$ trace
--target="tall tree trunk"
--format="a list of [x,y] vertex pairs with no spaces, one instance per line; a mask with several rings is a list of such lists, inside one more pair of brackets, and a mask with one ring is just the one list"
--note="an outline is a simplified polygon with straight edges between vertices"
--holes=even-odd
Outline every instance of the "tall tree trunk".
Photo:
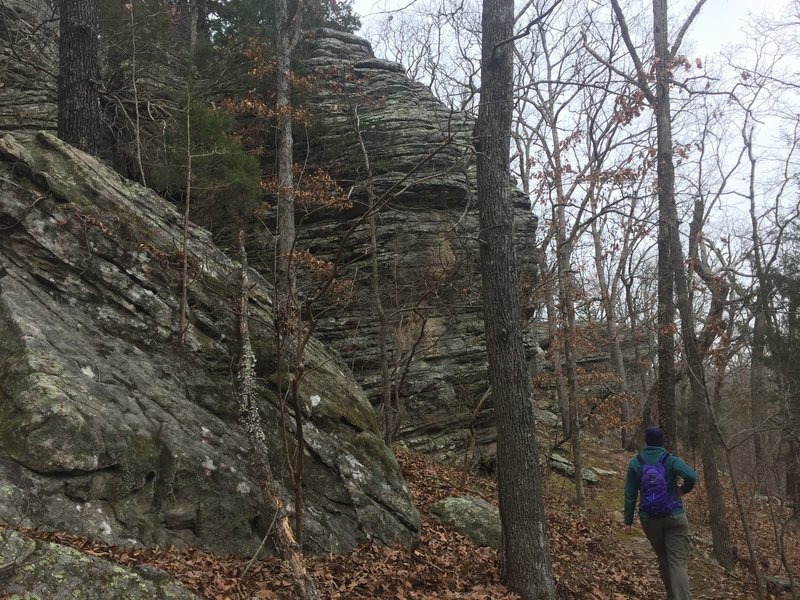
[[[648,352],[643,357],[639,347],[640,343],[639,322],[636,316],[632,286],[633,281],[633,277],[621,278],[622,283],[625,290],[625,303],[627,308],[629,325],[634,339],[634,358],[635,362],[638,366],[639,382],[642,394],[648,395],[653,382],[653,357],[652,340],[651,336],[647,335],[647,344]],[[652,424],[648,421],[646,427]],[[645,361],[647,361],[647,367],[645,367]]]
[[[555,376],[556,394],[561,421],[563,436],[566,440],[572,433],[569,400],[562,369],[561,352],[561,337],[559,331],[560,316],[554,300],[555,291],[551,278],[546,274],[547,279],[544,283],[545,291],[545,303],[547,319],[547,329],[549,341],[548,356],[552,371]],[[544,274],[548,272],[546,249],[547,244],[543,243],[537,250],[537,258],[539,269],[539,273]]]
[[554,600],[557,596],[552,570],[543,504],[541,474],[533,408],[523,346],[513,234],[509,148],[513,106],[513,71],[511,38],[513,34],[514,12],[513,0],[484,0],[482,14],[481,98],[475,133],[480,233],[480,258],[488,358],[498,434],[497,450],[499,503],[502,528],[503,581],[511,591],[518,593],[525,600]]
[[657,62],[655,84],[655,103],[653,109],[655,113],[657,134],[657,180],[659,215],[658,250],[658,311],[657,316],[658,358],[659,422],[670,444],[677,443],[677,426],[675,412],[676,399],[675,392],[676,371],[675,366],[675,344],[674,337],[675,321],[673,257],[671,253],[673,231],[677,230],[677,222],[673,223],[671,207],[675,204],[674,190],[675,184],[668,67],[670,61],[668,37],[667,0],[653,0],[653,19],[655,54]]
[[770,302],[769,297],[769,283],[762,254],[763,246],[760,235],[756,204],[755,180],[756,176],[756,158],[753,151],[752,130],[748,131],[744,127],[742,132],[750,166],[749,189],[752,247],[752,259],[758,286],[753,313],[753,334],[751,355],[750,392],[751,423],[754,431],[753,439],[755,486],[760,493],[767,493],[767,477],[763,475],[768,465],[765,436],[762,431],[766,418],[765,353],[769,325],[767,319]]
[[678,230],[677,211],[671,210],[675,205],[675,180],[670,100],[671,64],[685,34],[706,0],[699,0],[678,33],[671,48],[669,44],[667,0],[652,0],[654,49],[655,53],[654,67],[655,75],[654,81],[643,63],[633,42],[619,0],[611,0],[611,6],[619,24],[622,37],[635,66],[636,72],[636,83],[651,106],[656,119],[657,143],[656,159],[657,163],[657,191],[659,211],[658,248],[658,308],[657,312],[659,421],[668,441],[676,444],[675,392],[675,332],[674,273],[675,258],[672,253]]
[[[297,302],[294,270],[292,266],[292,253],[296,239],[294,208],[293,147],[291,93],[291,55],[300,37],[303,0],[297,0],[290,6],[288,0],[275,0],[276,51],[276,100],[278,139],[277,157],[278,187],[277,217],[278,221],[278,253],[276,278],[277,308],[280,326],[277,332],[278,346],[289,355],[294,355],[292,379],[290,386],[295,416],[295,436],[296,442],[294,466],[295,533],[298,542],[302,547],[302,478],[304,458],[304,447],[302,421],[302,409],[297,393],[301,372],[296,367],[302,365],[299,336],[301,327]],[[283,357],[279,355],[279,372],[284,362]]]
[[[140,182],[143,186],[147,186],[146,177],[143,165],[142,154],[142,143],[141,116],[139,108],[139,96],[138,89],[136,29],[134,15],[134,6],[132,2],[126,5],[129,11],[129,24],[131,36],[131,53],[130,58],[131,80],[131,86],[133,94],[134,106],[134,137],[136,152],[136,160],[140,178]],[[194,47],[190,44],[190,54],[193,56]],[[187,89],[190,84],[187,78]]]
[[583,487],[580,420],[580,407],[577,395],[576,374],[576,361],[574,344],[575,334],[575,312],[571,286],[571,271],[570,267],[571,253],[571,243],[566,237],[566,223],[563,202],[559,202],[557,213],[558,228],[557,241],[558,285],[562,327],[565,369],[566,375],[572,450],[575,469],[576,504],[581,508],[585,508],[585,500]]
[[[621,409],[621,414],[624,424],[631,419],[631,412],[626,369],[620,340],[616,315],[616,302],[618,295],[618,287],[619,277],[615,281],[614,289],[612,290],[605,272],[605,260],[600,231],[597,226],[597,220],[592,220],[591,227],[594,250],[594,258],[596,270],[605,316],[606,331],[610,346],[612,362],[621,386],[623,399]],[[633,434],[623,426],[621,430],[621,447],[626,449],[633,440]],[[623,246],[623,251],[619,259],[621,265],[627,259],[627,231],[626,234],[626,242]],[[635,331],[631,332],[635,337]]]
[[373,307],[378,317],[379,327],[378,361],[381,377],[381,403],[383,414],[384,441],[389,447],[393,446],[395,434],[399,427],[399,403],[396,407],[391,392],[391,378],[389,369],[388,332],[388,319],[381,297],[382,290],[378,258],[378,247],[377,238],[378,230],[376,196],[374,189],[374,180],[368,151],[361,131],[359,111],[355,106],[353,110],[355,122],[355,127],[361,149],[367,176],[367,189],[369,212],[370,252],[370,261],[372,276]]
[[294,276],[290,268],[292,251],[295,243],[295,236],[293,161],[293,143],[290,76],[291,72],[291,55],[299,38],[302,8],[302,0],[298,0],[293,5],[294,12],[290,13],[289,0],[275,0],[276,49],[276,100],[278,140],[277,158],[278,180],[278,224],[279,250],[277,279],[276,284],[283,293],[291,296],[294,292]]
[[673,204],[671,208],[672,217],[670,221],[676,224],[671,236],[672,252],[675,262],[673,266],[678,303],[681,319],[681,331],[693,404],[696,408],[704,478],[708,498],[714,557],[726,569],[732,568],[735,562],[727,519],[727,513],[723,500],[723,491],[719,476],[719,468],[716,457],[715,447],[716,431],[712,426],[711,416],[708,405],[707,387],[703,359],[698,338],[695,333],[695,321],[688,289],[687,274],[683,264],[683,255],[677,234],[677,219],[676,210]]
[[614,12],[620,24],[622,37],[636,66],[638,85],[653,107],[656,119],[658,141],[657,154],[657,178],[659,209],[658,267],[659,271],[658,309],[659,341],[659,412],[662,427],[672,444],[676,444],[674,353],[674,297],[676,293],[681,317],[681,329],[693,403],[697,408],[702,442],[703,470],[710,506],[712,535],[715,555],[723,566],[729,567],[733,562],[730,540],[713,442],[709,437],[712,433],[706,394],[705,379],[700,345],[694,330],[694,319],[680,240],[674,188],[675,182],[670,106],[670,71],[674,57],[688,28],[699,13],[706,0],[698,0],[689,16],[680,29],[671,48],[668,39],[668,0],[652,0],[655,55],[655,90],[650,88],[647,74],[632,41],[618,0],[611,0]]
[[[564,353],[564,372],[566,376],[566,402],[568,410],[568,418],[575,471],[576,501],[579,507],[583,508],[585,504],[583,487],[580,430],[580,405],[577,397],[575,343],[575,315],[571,268],[572,248],[572,238],[568,237],[565,205],[568,201],[562,177],[563,169],[561,153],[562,145],[552,104],[548,104],[544,112],[552,143],[551,158],[554,175],[553,182],[556,193],[556,203],[554,218],[556,229],[556,245],[557,283],[560,317],[560,328],[562,332],[560,339]],[[548,83],[550,95],[554,95],[552,85]],[[549,74],[549,57],[545,51],[548,61]],[[560,391],[563,386],[559,384]]]
[[59,138],[88,153],[96,154],[99,132],[97,33],[97,15],[96,0],[59,0],[60,14],[57,130]]
[[[790,359],[789,363],[784,366],[783,373],[786,389],[786,414],[783,430],[785,452],[786,486],[787,495],[795,508],[793,518],[796,525],[800,512],[797,508],[800,504],[800,444],[798,440],[800,436],[800,384],[800,367],[796,360]],[[800,336],[800,300],[793,293],[789,298],[787,314],[787,329],[785,341],[796,346]],[[774,351],[774,355],[780,354]]]
[[[789,499],[795,507],[800,506],[800,443],[797,442],[795,437],[790,437],[786,444],[787,457],[786,462],[786,481],[787,495]],[[797,520],[797,510],[793,519]]]
[[188,240],[192,194],[193,172],[192,136],[191,125],[191,111],[192,99],[190,83],[187,82],[187,99],[185,123],[186,133],[186,180],[184,208],[182,224],[182,243],[181,247],[182,267],[180,317],[179,318],[179,345],[184,347],[188,326],[188,297],[189,275]]
[[761,288],[767,285],[762,280],[757,293],[757,304],[754,314],[753,336],[751,354],[750,383],[750,399],[751,421],[754,433],[753,440],[753,472],[755,476],[754,484],[758,492],[762,494],[767,493],[768,485],[766,471],[768,464],[765,446],[765,436],[762,430],[765,424],[767,412],[766,408],[765,363],[765,353],[767,328],[766,315],[762,309],[761,298]]

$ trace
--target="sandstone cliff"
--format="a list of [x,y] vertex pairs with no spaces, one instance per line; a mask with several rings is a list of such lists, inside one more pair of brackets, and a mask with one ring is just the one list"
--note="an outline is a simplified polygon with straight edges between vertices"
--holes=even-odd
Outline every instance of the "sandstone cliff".
[[[313,91],[305,99],[312,115],[308,135],[297,142],[296,155],[311,165],[325,167],[350,193],[355,205],[351,212],[305,216],[299,231],[299,244],[329,258],[348,228],[355,227],[340,261],[344,272],[356,282],[356,300],[343,311],[322,318],[317,337],[337,350],[352,370],[378,411],[382,411],[379,345],[380,325],[375,303],[369,247],[370,224],[357,221],[370,204],[369,186],[373,184],[373,202],[382,205],[376,216],[380,299],[389,322],[387,359],[391,376],[391,391],[400,395],[402,417],[399,438],[407,445],[444,456],[464,448],[473,411],[489,385],[480,296],[478,221],[472,130],[475,121],[467,114],[450,111],[424,86],[408,79],[402,66],[375,58],[368,43],[358,36],[321,28],[305,43],[303,64],[314,79]],[[530,306],[530,294],[536,279],[534,252],[536,221],[526,197],[520,194],[515,199],[515,233],[523,306]],[[491,401],[477,417],[478,442],[491,454],[495,435]],[[533,334],[527,343],[532,358],[537,348]]]

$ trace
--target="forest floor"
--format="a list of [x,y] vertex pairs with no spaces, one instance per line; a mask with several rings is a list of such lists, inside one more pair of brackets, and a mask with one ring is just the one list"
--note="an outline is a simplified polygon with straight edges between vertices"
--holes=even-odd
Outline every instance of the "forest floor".
[[[448,600],[510,600],[518,597],[500,583],[500,563],[497,551],[476,546],[468,539],[443,527],[427,515],[427,507],[442,498],[456,495],[461,469],[436,463],[428,457],[398,448],[397,454],[406,482],[423,519],[420,542],[416,548],[364,546],[340,556],[307,557],[307,566],[316,577],[322,598],[333,600]],[[588,506],[582,511],[575,508],[574,481],[549,471],[545,479],[545,502],[554,574],[564,599],[660,600],[664,598],[654,555],[640,530],[625,534],[622,525],[624,475],[629,455],[594,445],[587,453],[587,465],[617,472],[603,476],[597,484],[585,486]],[[26,532],[30,535],[60,542],[125,565],[147,564],[166,570],[203,598],[217,600],[287,600],[295,598],[289,568],[276,557],[255,561],[243,576],[249,560],[208,554],[191,549],[122,549],[63,534]],[[692,548],[689,568],[694,599],[752,599],[758,597],[747,564],[747,550],[731,489],[725,490],[735,548],[740,561],[730,573],[722,569],[710,558],[711,538],[707,520],[707,502],[701,478],[694,492],[685,498],[692,531]],[[748,515],[754,531],[760,565],[768,575],[784,576],[768,503],[750,502]],[[474,475],[469,477],[465,493],[496,503],[496,485],[491,477]],[[793,573],[800,574],[800,532],[788,532],[785,537],[786,554]],[[783,598],[779,589],[769,588],[766,599]]]

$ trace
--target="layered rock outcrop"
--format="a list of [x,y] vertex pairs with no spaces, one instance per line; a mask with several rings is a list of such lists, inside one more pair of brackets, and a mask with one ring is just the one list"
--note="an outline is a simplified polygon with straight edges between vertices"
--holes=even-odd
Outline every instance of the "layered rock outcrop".
[[[262,504],[251,464],[250,449],[238,426],[234,382],[238,347],[237,284],[240,267],[213,245],[210,233],[190,226],[187,241],[189,261],[189,326],[182,346],[178,334],[182,259],[181,218],[172,206],[152,192],[115,174],[95,159],[72,149],[46,133],[22,145],[10,135],[0,139],[0,520],[23,526],[67,530],[110,542],[129,544],[188,544],[220,552],[251,553],[272,521]],[[392,453],[383,444],[373,410],[345,365],[314,339],[305,356],[306,374],[300,385],[305,421],[305,546],[315,552],[343,551],[370,540],[385,544],[413,542],[420,524]],[[251,327],[259,377],[258,386],[275,471],[287,480],[275,378],[278,367],[273,351],[271,292],[261,279],[253,274]]]
[[0,5],[0,134],[11,132],[32,134],[40,130],[55,130],[56,120],[56,79],[58,60],[57,34],[58,22],[54,18],[54,5],[40,0],[4,0]]
[[[375,58],[367,41],[350,34],[325,29],[317,30],[303,49],[303,62],[314,82],[305,100],[311,112],[308,136],[297,143],[297,154],[308,164],[325,168],[349,193],[355,207],[347,213],[318,213],[304,217],[298,244],[332,260],[339,245],[344,249],[338,260],[343,272],[355,282],[355,301],[339,312],[326,312],[317,330],[319,338],[337,350],[350,367],[379,411],[383,408],[380,345],[381,330],[370,247],[371,225],[364,212],[374,206],[379,298],[386,317],[387,367],[391,380],[390,393],[399,395],[401,418],[399,438],[409,446],[446,456],[465,447],[473,412],[488,387],[487,361],[480,298],[478,219],[472,134],[474,120],[467,114],[447,109],[426,87],[407,78],[403,66]],[[523,305],[527,305],[536,274],[533,260],[536,222],[526,197],[515,197],[515,233]],[[491,400],[476,417],[477,444],[490,453],[495,437]],[[532,335],[528,345],[532,356],[537,346]]]
[[[126,182],[106,180],[111,174],[45,136],[26,149],[6,140],[3,193],[4,238],[15,241],[4,252],[2,361],[11,376],[4,378],[0,470],[5,508],[0,517],[15,523],[25,513],[24,524],[67,529],[116,541],[127,539],[145,543],[189,543],[224,551],[247,551],[265,526],[246,465],[246,443],[235,431],[230,368],[236,354],[232,266],[200,232],[194,267],[203,273],[192,286],[192,324],[183,356],[175,353],[177,216],[164,205],[145,210],[157,198]],[[423,87],[406,79],[401,66],[376,59],[364,39],[323,29],[308,43],[306,63],[319,79],[309,104],[315,107],[309,141],[310,161],[328,169],[344,187],[352,186],[356,206],[348,215],[327,215],[301,230],[308,247],[330,250],[363,213],[369,182],[383,208],[377,213],[382,301],[391,315],[390,362],[403,404],[402,436],[410,446],[445,452],[463,446],[470,413],[487,386],[477,270],[477,231],[470,119],[446,109]],[[320,339],[334,346],[343,362],[332,361],[315,341],[311,351],[324,366],[306,381],[306,398],[321,396],[322,405],[313,409],[307,438],[319,447],[309,471],[308,503],[328,506],[309,509],[308,541],[313,550],[339,550],[369,538],[388,542],[413,540],[417,522],[390,454],[377,438],[375,421],[349,369],[376,405],[380,386],[377,325],[369,298],[321,321]],[[56,49],[51,35],[39,36],[45,4],[36,0],[14,0],[3,8],[4,43],[2,105],[13,111],[0,120],[0,131],[29,132],[54,125]],[[360,291],[372,287],[364,256],[370,230],[363,222],[347,242],[343,259]],[[383,463],[392,501],[337,477],[362,479],[360,458],[373,466]],[[535,224],[522,198],[518,207],[521,255],[527,254]],[[478,416],[479,442],[492,446],[491,404]],[[274,377],[275,364],[264,332],[259,366],[265,378]],[[349,451],[329,450],[340,433],[361,455],[347,468]],[[325,414],[331,390],[349,406]],[[331,387],[328,372],[334,364],[346,379]],[[269,311],[269,295],[262,291],[260,310]],[[317,420],[337,431],[315,432]],[[264,395],[275,401],[266,383]]]

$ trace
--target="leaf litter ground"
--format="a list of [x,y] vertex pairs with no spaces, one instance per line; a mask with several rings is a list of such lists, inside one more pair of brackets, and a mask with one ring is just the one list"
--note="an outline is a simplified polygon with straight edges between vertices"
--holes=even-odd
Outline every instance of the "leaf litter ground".
[[[424,519],[419,543],[415,548],[362,546],[345,555],[307,557],[307,566],[317,579],[322,598],[333,600],[511,600],[517,598],[500,583],[500,561],[497,551],[476,546],[466,538],[443,527],[426,514],[430,504],[456,494],[461,470],[437,463],[429,457],[398,448],[397,455],[410,491]],[[573,482],[551,472],[545,476],[545,501],[554,575],[563,598],[579,600],[660,600],[664,597],[652,552],[641,532],[626,536],[621,528],[622,487],[627,456],[599,448],[590,454],[599,467],[616,469],[617,475],[604,476],[598,485],[587,486],[587,510],[576,509]],[[290,571],[279,559],[271,557],[256,561],[246,571],[248,559],[219,556],[191,549],[126,549],[90,541],[70,534],[22,530],[23,534],[68,545],[85,553],[128,566],[146,565],[166,570],[201,597],[211,600],[289,600],[295,598]],[[722,570],[709,558],[710,550],[706,500],[702,486],[686,500],[693,531],[693,545],[690,569],[694,599],[755,599],[755,588],[747,569],[744,539],[733,517],[735,506],[729,490],[726,495],[737,554],[742,558],[732,573]],[[749,514],[759,546],[760,565],[771,575],[784,575],[775,544],[774,521],[765,505],[753,502]],[[496,503],[496,487],[492,477],[469,476],[465,493]],[[786,534],[787,555],[795,573],[800,565],[800,545],[796,531]],[[770,589],[769,599],[781,598],[779,589]]]

